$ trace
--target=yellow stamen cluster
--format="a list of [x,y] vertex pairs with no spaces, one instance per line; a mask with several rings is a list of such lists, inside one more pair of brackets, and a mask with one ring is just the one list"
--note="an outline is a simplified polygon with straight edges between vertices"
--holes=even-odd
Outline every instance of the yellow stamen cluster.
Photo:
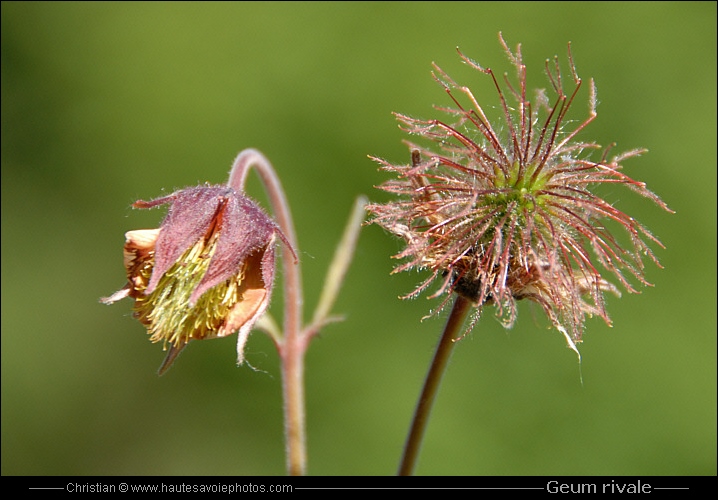
[[216,248],[218,233],[214,233],[208,242],[203,237],[185,252],[171,268],[161,278],[159,284],[151,294],[143,295],[154,269],[154,251],[139,271],[135,286],[137,293],[134,309],[136,318],[147,326],[152,342],[162,341],[177,347],[193,339],[211,338],[216,336],[233,306],[243,299],[240,286],[244,276],[245,262],[239,271],[226,281],[210,289],[199,298],[194,306],[190,306],[190,296],[207,271],[212,256]]

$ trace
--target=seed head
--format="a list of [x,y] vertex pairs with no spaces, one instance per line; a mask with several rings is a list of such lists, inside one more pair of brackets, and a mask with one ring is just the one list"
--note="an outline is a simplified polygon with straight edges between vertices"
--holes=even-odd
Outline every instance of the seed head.
[[[498,94],[503,123],[499,128],[492,125],[470,89],[457,84],[435,64],[433,75],[455,106],[437,109],[448,114],[453,120],[423,120],[395,113],[404,131],[434,143],[435,150],[411,143],[411,164],[397,165],[376,157],[381,170],[397,175],[377,188],[396,195],[399,200],[368,206],[372,222],[407,241],[405,249],[393,257],[404,260],[392,272],[414,269],[429,270],[428,278],[404,298],[415,297],[437,280],[438,288],[429,298],[445,295],[439,311],[454,292],[471,300],[477,309],[470,327],[475,323],[484,304],[494,304],[505,327],[512,327],[516,318],[516,300],[527,299],[540,304],[555,327],[563,333],[571,347],[581,340],[586,316],[598,314],[610,325],[603,292],[618,293],[618,289],[600,274],[605,271],[630,292],[637,292],[628,277],[645,285],[643,257],[647,256],[660,266],[647,241],[663,246],[642,224],[590,191],[598,184],[623,185],[658,204],[662,209],[671,210],[642,183],[624,175],[622,162],[646,150],[633,150],[609,158],[610,146],[602,150],[598,144],[577,139],[578,134],[596,117],[596,89],[592,79],[589,84],[589,117],[574,127],[566,117],[583,83],[575,69],[569,43],[570,92],[565,87],[558,60],[545,62],[553,97],[538,90],[535,102],[529,101],[526,76],[520,45],[512,52],[500,34],[499,39],[517,73],[518,86],[513,86],[504,74],[505,91],[490,68],[484,68],[458,51],[462,61],[492,79]],[[627,247],[609,231],[608,224],[626,231],[630,243]]]

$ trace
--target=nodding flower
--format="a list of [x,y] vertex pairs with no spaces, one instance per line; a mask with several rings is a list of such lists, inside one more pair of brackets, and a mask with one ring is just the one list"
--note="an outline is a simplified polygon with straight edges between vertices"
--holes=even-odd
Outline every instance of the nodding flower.
[[[428,271],[428,278],[404,298],[413,298],[437,282],[430,298],[445,296],[438,312],[454,293],[471,300],[476,307],[469,329],[474,326],[484,305],[494,305],[504,327],[511,327],[517,318],[516,301],[524,298],[539,304],[573,350],[581,340],[586,316],[599,315],[610,325],[603,293],[620,293],[601,273],[612,277],[631,293],[637,291],[629,279],[645,284],[643,257],[647,256],[661,267],[647,242],[664,247],[643,225],[591,191],[600,184],[622,185],[671,211],[644,183],[623,174],[623,161],[646,151],[638,149],[609,157],[610,146],[604,149],[596,143],[579,140],[578,136],[596,117],[596,91],[593,79],[589,83],[589,117],[574,126],[566,117],[582,85],[568,47],[569,79],[562,78],[557,57],[546,61],[546,70],[553,92],[553,98],[539,90],[533,103],[529,98],[520,44],[513,52],[499,33],[500,42],[517,73],[518,85],[512,85],[505,75],[505,91],[492,70],[483,67],[459,51],[462,61],[491,79],[497,91],[503,123],[492,125],[470,89],[459,85],[435,64],[433,75],[453,103],[453,107],[436,107],[450,116],[451,120],[419,119],[394,113],[404,130],[430,145],[410,144],[411,163],[397,164],[372,156],[382,170],[397,176],[377,187],[397,197],[392,201],[368,205],[372,222],[406,241],[406,247],[394,257],[403,260],[392,272],[416,269]],[[626,246],[609,231],[609,225],[626,231],[630,245]],[[594,160],[591,153],[603,149]]]
[[274,221],[251,199],[230,187],[206,185],[183,189],[169,195],[149,201],[137,201],[132,206],[136,208],[149,208],[169,204],[169,210],[159,229],[134,230],[125,233],[124,260],[128,281],[124,288],[100,301],[109,304],[126,297],[134,298],[134,315],[147,329],[153,342],[161,341],[170,349],[158,373],[164,373],[189,341],[224,337],[238,332],[238,364],[244,361],[244,347],[252,327],[265,311],[270,300],[275,273],[275,243],[277,236],[291,249],[289,243]]

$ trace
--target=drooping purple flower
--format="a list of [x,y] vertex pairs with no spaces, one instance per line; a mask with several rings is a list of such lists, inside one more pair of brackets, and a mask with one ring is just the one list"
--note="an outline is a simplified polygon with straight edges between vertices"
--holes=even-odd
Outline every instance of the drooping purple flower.
[[150,208],[166,204],[170,205],[167,215],[159,229],[130,231],[126,235],[125,256],[128,284],[121,290],[103,301],[108,304],[127,296],[135,299],[134,314],[147,328],[152,341],[163,341],[171,349],[159,372],[164,372],[190,340],[223,337],[239,331],[238,348],[238,362],[243,362],[243,349],[252,327],[265,311],[270,299],[274,279],[276,235],[291,248],[285,237],[276,224],[255,202],[230,187],[205,185],[186,189],[149,201],[139,200],[132,205],[137,208]]

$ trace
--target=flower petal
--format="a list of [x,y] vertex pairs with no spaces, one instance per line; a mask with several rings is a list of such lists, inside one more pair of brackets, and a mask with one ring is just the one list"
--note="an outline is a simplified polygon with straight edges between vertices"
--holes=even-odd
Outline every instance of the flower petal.
[[[218,336],[226,336],[238,330],[237,355],[237,365],[244,363],[244,347],[255,323],[264,313],[269,303],[272,289],[274,268],[274,238],[272,238],[264,252],[257,253],[250,257],[247,264],[247,272],[242,283],[242,301],[238,302],[229,313],[226,323],[218,332]],[[258,264],[261,258],[261,272]]]

